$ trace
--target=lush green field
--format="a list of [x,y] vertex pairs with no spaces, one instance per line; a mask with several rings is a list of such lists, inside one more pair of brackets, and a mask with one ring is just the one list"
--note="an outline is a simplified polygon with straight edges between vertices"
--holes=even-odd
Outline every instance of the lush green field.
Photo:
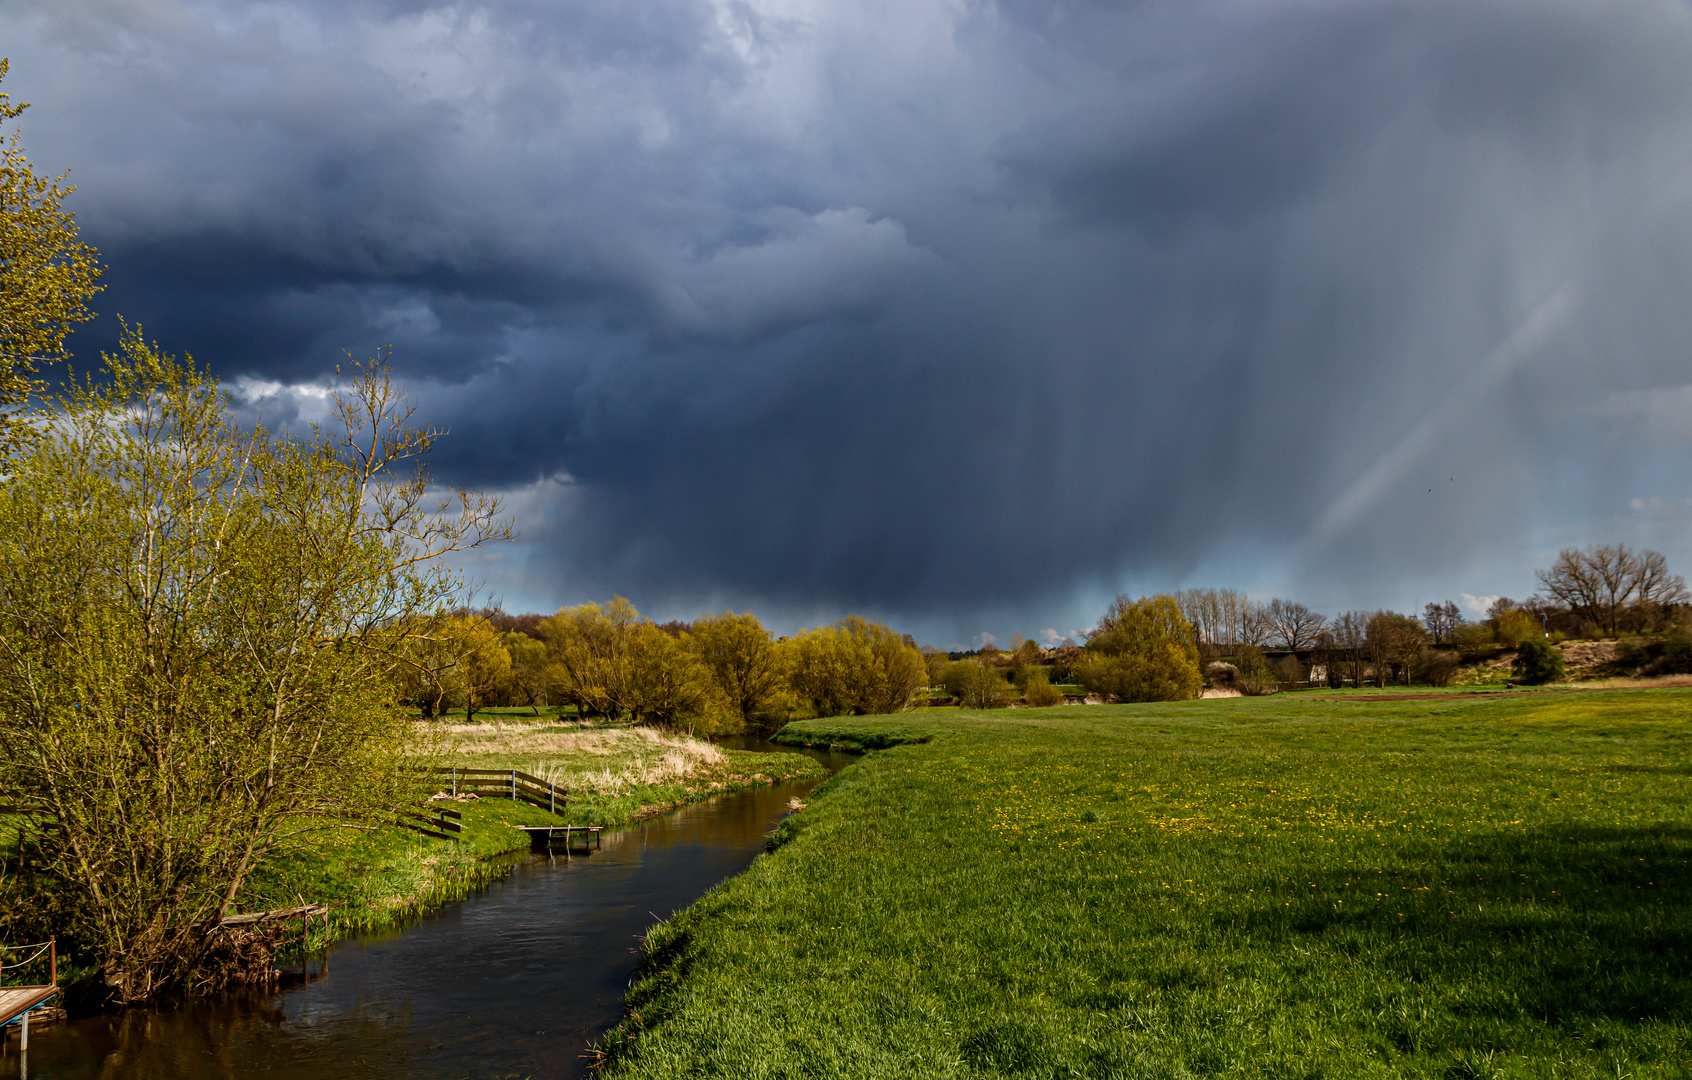
[[886,747],[833,779],[778,831],[776,851],[649,935],[646,976],[630,994],[630,1019],[612,1036],[610,1077],[866,1077],[1681,1077],[1692,1073],[1692,692],[1669,690],[1388,701],[1287,695],[1154,706],[1083,707],[800,722],[784,738]]

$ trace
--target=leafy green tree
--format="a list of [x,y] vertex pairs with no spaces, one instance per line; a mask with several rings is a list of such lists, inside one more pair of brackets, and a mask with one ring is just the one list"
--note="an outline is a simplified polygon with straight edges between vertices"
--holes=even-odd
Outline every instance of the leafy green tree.
[[1277,690],[1281,675],[1260,647],[1250,644],[1241,644],[1234,650],[1232,685],[1248,696],[1266,695]]
[[[39,365],[65,359],[64,341],[75,325],[93,317],[86,304],[100,288],[97,252],[79,240],[74,217],[62,204],[75,187],[64,184],[65,176],[50,178],[37,175],[22,146],[17,130],[0,147],[0,461],[15,453],[29,430],[19,409],[40,384],[32,378]],[[8,94],[0,93],[0,122],[15,120],[29,103],[13,104]],[[0,58],[0,81],[6,76],[10,63]]]
[[1030,671],[1040,664],[1042,651],[1037,643],[1031,640],[1013,639],[1013,647],[1010,652],[1009,660],[1012,684],[1019,688],[1023,687]]
[[1464,623],[1451,631],[1448,638],[1449,642],[1465,655],[1472,655],[1483,651],[1493,646],[1497,641],[1494,629],[1485,623]]
[[1560,680],[1564,676],[1565,664],[1563,654],[1557,646],[1542,638],[1529,638],[1521,642],[1513,668],[1514,673],[1519,681],[1530,684],[1542,684]]
[[1009,695],[1001,670],[994,665],[984,663],[976,658],[968,658],[948,665],[943,675],[944,683],[948,691],[962,707],[976,709],[990,709],[1004,707],[1009,702]]
[[925,645],[919,650],[923,657],[927,671],[927,685],[931,687],[943,684],[944,673],[948,664],[948,658],[946,653],[931,646]]
[[500,636],[510,661],[509,675],[501,694],[507,704],[529,706],[539,716],[539,705],[546,704],[548,680],[546,645],[537,638],[521,632],[507,631]]
[[1142,597],[1137,602],[1119,594],[1111,604],[1075,670],[1088,691],[1128,702],[1190,699],[1196,696],[1202,683],[1197,646],[1191,626],[1171,596]]
[[785,683],[781,652],[776,647],[772,635],[751,612],[739,614],[726,611],[718,615],[704,615],[693,623],[691,637],[693,649],[710,669],[724,698],[731,703],[743,728],[757,725],[773,706]]
[[580,716],[598,715],[615,719],[628,709],[630,692],[629,639],[640,618],[633,604],[617,595],[604,609],[594,602],[564,609],[542,621],[538,630],[546,647],[555,681],[551,689],[557,700],[575,705]]
[[499,635],[485,619],[472,615],[448,617],[443,628],[447,649],[454,661],[450,695],[454,704],[464,709],[466,721],[473,720],[475,712],[490,705],[509,685],[512,670],[511,657]]
[[450,605],[461,585],[441,557],[502,535],[495,501],[464,492],[442,505],[416,464],[435,436],[409,427],[411,413],[379,365],[355,366],[335,399],[335,424],[300,436],[234,427],[227,397],[214,380],[129,333],[99,378],[69,388],[31,421],[43,433],[14,455],[0,489],[0,801],[33,805],[49,826],[44,852],[49,872],[76,896],[80,937],[97,959],[106,993],[117,1002],[142,1002],[182,983],[260,859],[310,833],[384,818],[408,793],[403,766],[417,748],[393,695],[416,614]]
[[1514,648],[1520,645],[1523,641],[1533,639],[1543,639],[1544,633],[1541,621],[1530,613],[1519,608],[1510,608],[1500,613],[1494,621],[1494,635],[1498,644],[1506,648]]
[[920,651],[885,625],[852,615],[835,624],[802,632],[784,643],[789,686],[796,697],[809,704],[815,716],[878,714],[899,712],[907,709],[913,696],[927,685],[927,666]]
[[699,735],[729,734],[741,730],[739,714],[715,682],[710,667],[701,659],[688,634],[674,635],[648,621],[634,625],[627,638],[627,703],[635,719]]

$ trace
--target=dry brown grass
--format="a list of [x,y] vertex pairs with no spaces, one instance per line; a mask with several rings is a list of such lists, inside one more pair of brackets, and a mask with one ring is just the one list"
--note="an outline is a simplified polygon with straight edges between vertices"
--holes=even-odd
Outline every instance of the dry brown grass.
[[1649,677],[1619,677],[1581,681],[1580,685],[1582,689],[1628,689],[1681,688],[1692,687],[1692,675],[1675,674]]
[[720,748],[695,738],[644,727],[579,730],[551,724],[499,723],[489,724],[456,724],[444,728],[446,750],[471,768],[496,759],[500,764],[523,759],[523,769],[542,779],[578,791],[616,797],[636,787],[685,782],[723,765],[728,758]]

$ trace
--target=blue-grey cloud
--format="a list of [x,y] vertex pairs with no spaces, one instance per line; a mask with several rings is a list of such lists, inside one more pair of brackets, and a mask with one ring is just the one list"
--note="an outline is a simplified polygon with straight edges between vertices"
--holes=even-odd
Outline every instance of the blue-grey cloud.
[[75,167],[79,218],[112,267],[102,305],[251,386],[319,381],[341,354],[389,343],[431,420],[453,430],[434,467],[443,479],[511,491],[525,543],[483,569],[507,595],[563,601],[621,590],[663,610],[710,602],[824,613],[855,606],[911,618],[947,637],[1085,621],[1098,591],[1216,572],[1301,589],[1323,604],[1405,602],[1419,590],[1520,591],[1522,546],[1605,527],[1692,555],[1639,507],[1685,501],[1684,446],[1663,444],[1658,392],[1692,385],[1692,225],[1685,182],[1692,153],[1692,18],[1682,2],[933,3],[669,0],[649,4],[16,0],[0,13],[15,89],[34,99],[27,142],[47,165]]

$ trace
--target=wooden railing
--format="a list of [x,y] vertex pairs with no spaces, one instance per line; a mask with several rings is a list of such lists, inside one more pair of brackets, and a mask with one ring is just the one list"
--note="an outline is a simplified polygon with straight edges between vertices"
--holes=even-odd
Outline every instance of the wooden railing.
[[525,802],[559,815],[567,806],[567,792],[556,785],[520,770],[469,769],[452,767],[436,767],[429,772],[446,780],[444,786],[451,795],[474,794],[483,797],[504,797]]

